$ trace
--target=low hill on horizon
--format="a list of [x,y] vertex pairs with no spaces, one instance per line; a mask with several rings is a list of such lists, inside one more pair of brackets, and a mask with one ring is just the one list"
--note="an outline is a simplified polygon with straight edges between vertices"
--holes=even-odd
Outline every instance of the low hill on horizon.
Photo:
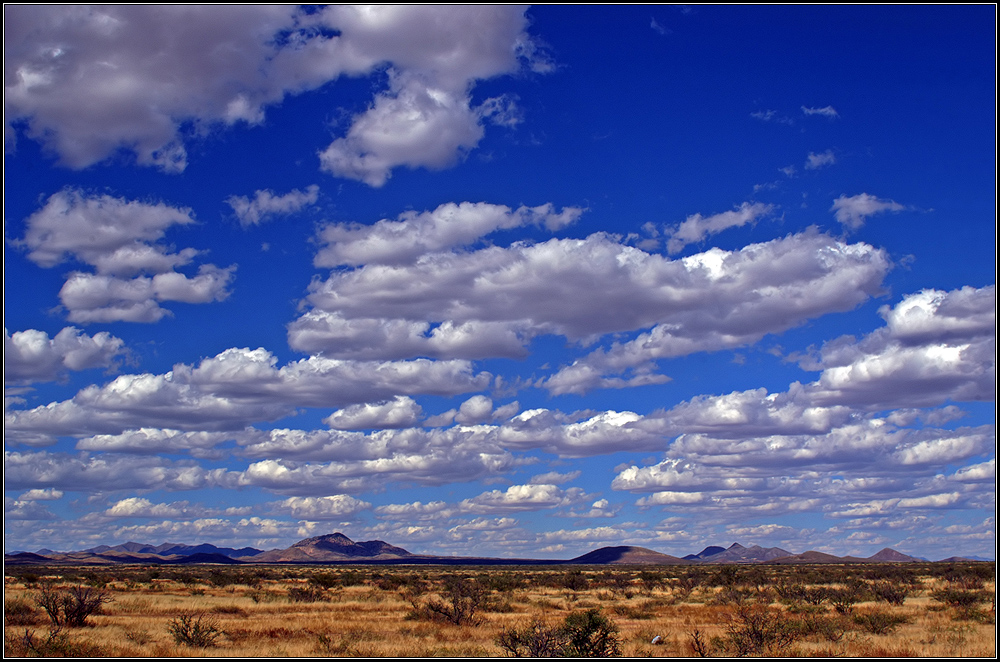
[[642,547],[632,546],[616,546],[612,547],[603,547],[565,562],[572,564],[610,564],[643,565],[647,564],[668,565],[689,564],[690,561]]
[[[32,565],[195,564],[311,564],[344,563],[483,565],[531,565],[536,564],[629,565],[811,564],[884,563],[908,563],[929,561],[886,548],[867,558],[847,556],[843,557],[816,551],[808,551],[797,554],[775,547],[745,546],[735,542],[730,547],[708,546],[697,554],[690,554],[682,558],[637,546],[605,546],[568,560],[491,558],[414,554],[404,549],[379,540],[355,542],[342,533],[336,532],[298,541],[288,548],[263,551],[253,548],[222,548],[209,544],[192,545],[173,543],[158,545],[130,542],[114,546],[103,545],[86,550],[71,552],[57,552],[47,549],[5,554],[5,565]],[[954,555],[939,562],[984,562],[984,559],[971,559]]]
[[378,540],[356,543],[343,534],[338,532],[302,540],[283,550],[274,550],[239,559],[256,563],[314,563],[377,560],[401,560],[416,556],[406,550]]

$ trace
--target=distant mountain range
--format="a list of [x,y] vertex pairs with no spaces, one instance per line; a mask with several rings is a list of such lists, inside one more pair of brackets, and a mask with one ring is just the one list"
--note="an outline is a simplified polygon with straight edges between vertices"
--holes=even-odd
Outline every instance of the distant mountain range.
[[[887,548],[870,557],[839,557],[814,550],[796,554],[777,547],[765,548],[755,545],[746,547],[736,542],[729,547],[710,546],[697,553],[680,558],[642,547],[630,546],[604,547],[568,560],[508,559],[419,555],[382,541],[355,542],[340,532],[302,540],[285,549],[264,551],[248,547],[236,549],[205,544],[195,545],[168,543],[156,546],[132,542],[114,546],[100,546],[76,552],[57,552],[47,549],[5,554],[5,565],[76,564],[98,565],[129,564],[325,564],[348,563],[400,564],[501,565],[545,564],[620,565],[763,564],[884,563],[926,562],[927,560],[906,555]],[[984,560],[950,556],[942,562]]]

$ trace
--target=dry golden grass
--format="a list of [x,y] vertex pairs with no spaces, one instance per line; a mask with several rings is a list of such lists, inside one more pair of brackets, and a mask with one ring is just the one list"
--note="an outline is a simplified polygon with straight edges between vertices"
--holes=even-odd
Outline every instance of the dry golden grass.
[[[947,576],[929,564],[910,571],[912,589],[901,606],[872,601],[868,594],[846,614],[837,614],[828,601],[817,605],[781,598],[775,588],[783,583],[808,586],[833,572],[828,566],[816,569],[758,566],[735,573],[718,568],[648,567],[549,568],[365,567],[169,568],[9,568],[5,589],[5,656],[76,655],[119,657],[497,657],[505,652],[496,644],[500,632],[536,621],[558,628],[568,614],[597,608],[616,625],[625,657],[695,657],[695,632],[709,654],[730,655],[741,613],[760,613],[777,631],[795,631],[789,644],[769,651],[784,656],[821,657],[995,657],[994,599],[969,616],[930,597],[933,591],[966,582],[996,596],[993,579],[970,580],[958,570]],[[50,636],[49,619],[34,601],[42,585],[57,589],[85,582],[104,587],[113,598],[85,627],[63,628]],[[477,623],[460,625],[430,618],[429,601],[449,604],[444,579],[457,574],[486,589],[487,601],[476,611]],[[182,615],[190,615],[213,632],[214,646],[201,647],[179,644],[170,630]],[[839,588],[854,580],[873,581],[870,566],[837,566]],[[882,616],[901,621],[891,632],[876,635],[861,623]],[[293,602],[295,595],[310,595],[323,597],[317,602]],[[978,575],[993,577],[991,567]]]

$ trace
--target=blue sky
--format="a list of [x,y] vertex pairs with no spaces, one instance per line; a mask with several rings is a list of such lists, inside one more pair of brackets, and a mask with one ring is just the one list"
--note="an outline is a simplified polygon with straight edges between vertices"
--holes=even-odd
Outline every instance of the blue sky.
[[678,555],[733,542],[868,556],[887,546],[918,556],[995,555],[995,7],[424,7],[392,8],[6,6],[5,11],[5,549],[79,549],[107,543],[179,541],[272,548],[333,531],[429,553],[565,559],[603,545],[634,544]]

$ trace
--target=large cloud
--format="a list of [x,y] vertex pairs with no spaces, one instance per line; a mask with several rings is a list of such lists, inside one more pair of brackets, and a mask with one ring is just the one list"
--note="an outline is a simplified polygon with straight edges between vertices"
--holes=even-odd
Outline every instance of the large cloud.
[[375,403],[367,403],[350,406],[335,412],[323,421],[332,428],[342,430],[403,428],[414,426],[422,414],[422,409],[413,399],[406,396],[398,396],[391,400]]
[[[657,325],[632,340],[594,351],[540,383],[554,394],[583,393],[597,387],[619,387],[657,383],[657,375],[650,374],[654,360],[753,344],[769,333],[779,333],[825,313],[849,310],[880,292],[882,279],[890,266],[884,253],[865,244],[847,245],[820,234],[805,233],[729,252],[715,249],[662,265],[671,278],[641,279],[634,304],[657,317],[636,320],[637,327],[653,321]],[[607,376],[628,371],[629,379]],[[622,298],[627,300],[630,293],[625,287]]]
[[171,313],[158,304],[164,301],[202,303],[226,299],[235,266],[223,268],[203,263],[193,277],[176,270],[191,263],[200,252],[190,247],[175,253],[159,242],[171,226],[194,224],[191,210],[171,207],[163,203],[152,204],[107,196],[87,196],[76,190],[64,190],[51,196],[43,207],[27,219],[25,238],[19,243],[28,249],[28,258],[40,266],[50,269],[70,257],[94,267],[96,273],[72,272],[58,295],[71,321],[84,323],[121,321],[154,322]]
[[221,469],[206,469],[190,462],[176,462],[162,458],[115,455],[96,456],[85,452],[74,454],[40,451],[27,453],[7,451],[4,457],[4,477],[6,490],[56,488],[65,491],[100,492],[113,490],[140,489],[194,490],[225,484],[227,471]]
[[482,514],[500,514],[547,509],[575,504],[585,497],[584,492],[581,488],[570,488],[566,491],[552,484],[531,484],[529,485],[512,485],[505,491],[493,490],[462,501],[457,505],[461,511]]
[[105,160],[120,150],[133,151],[138,162],[172,172],[182,171],[187,165],[186,138],[220,126],[261,123],[266,108],[291,94],[315,89],[343,75],[366,75],[389,63],[390,90],[377,95],[372,108],[356,117],[346,136],[333,142],[321,156],[324,169],[379,186],[397,165],[443,167],[479,143],[485,118],[496,113],[497,100],[473,108],[468,92],[476,81],[515,71],[536,51],[526,30],[525,7],[336,6],[306,9],[290,6],[139,6],[5,6],[5,142],[13,144],[18,123],[70,167],[81,168]]
[[818,404],[833,402],[869,407],[932,406],[949,400],[962,401],[991,400],[995,398],[995,285],[978,288],[966,287],[949,292],[927,290],[907,296],[895,307],[884,306],[879,312],[887,325],[858,341],[849,336],[825,343],[817,356],[802,360],[803,367],[822,370],[819,380],[809,386],[810,398]]
[[483,120],[511,102],[496,97],[475,108],[469,93],[475,81],[517,71],[522,57],[532,57],[534,48],[525,30],[527,23],[522,6],[437,7],[380,6],[361,9],[334,6],[324,12],[326,23],[337,28],[361,50],[380,54],[382,60],[390,61],[389,90],[376,96],[373,106],[355,117],[347,135],[334,141],[320,155],[322,167],[336,175],[360,180],[372,186],[382,186],[396,166],[439,168],[448,167],[479,142],[483,134]]
[[4,358],[4,375],[6,383],[34,382],[55,380],[67,371],[78,371],[98,367],[113,367],[116,360],[125,353],[124,341],[104,331],[90,336],[73,327],[65,327],[51,339],[46,332],[32,329],[9,334],[5,327]]
[[596,353],[586,361],[600,371],[620,371],[655,359],[747,344],[829,312],[849,310],[877,292],[890,263],[883,252],[865,244],[845,245],[824,234],[808,232],[732,251],[712,250],[678,260],[644,252],[603,233],[580,239],[555,239],[532,245],[519,243],[462,253],[447,251],[425,253],[410,264],[369,264],[313,282],[307,300],[312,308],[288,327],[292,347],[336,355],[434,356],[515,356],[533,336],[550,332],[578,340],[659,325],[652,333],[631,344]]
[[356,362],[312,357],[277,367],[277,359],[264,349],[229,349],[194,366],[178,363],[171,372],[157,375],[147,373],[122,375],[104,386],[93,385],[81,390],[71,399],[28,410],[7,410],[4,421],[9,440],[17,440],[20,435],[56,435],[117,434],[130,428],[159,427],[185,431],[240,429],[253,422],[276,419],[292,414],[297,407],[339,407],[403,395],[425,394],[450,395],[480,390],[489,385],[489,373],[474,374],[470,363],[463,361]]
[[275,509],[280,512],[285,512],[295,518],[313,520],[336,519],[343,519],[352,517],[361,511],[371,509],[371,504],[347,495],[333,495],[329,496],[292,497],[272,504]]
[[[995,396],[994,286],[946,291],[926,290],[903,298],[897,305],[879,310],[887,325],[860,340],[842,337],[801,360],[802,366],[823,371],[816,382],[791,385],[787,392],[768,394],[764,388],[718,396],[702,396],[631,422],[632,427],[677,438],[666,448],[664,460],[651,466],[623,468],[613,482],[612,488],[649,494],[636,502],[642,506],[696,507],[718,512],[737,507],[759,513],[823,508],[834,517],[889,516],[898,510],[970,507],[989,496],[979,482],[990,475],[995,459],[982,460],[995,452],[995,430],[992,424],[951,430],[932,427],[931,421],[948,422],[956,417],[954,405],[926,413],[904,408],[881,418],[872,414],[902,405],[940,406],[950,401],[992,400]],[[909,427],[920,419],[926,425]]]
[[496,231],[534,225],[554,231],[573,223],[584,211],[572,206],[557,212],[551,203],[531,208],[524,206],[514,209],[496,204],[463,202],[442,204],[432,211],[402,213],[397,220],[382,219],[371,225],[332,223],[320,229],[318,236],[323,245],[313,261],[317,267],[359,266],[366,264],[404,265],[412,263],[422,255],[468,245]]

